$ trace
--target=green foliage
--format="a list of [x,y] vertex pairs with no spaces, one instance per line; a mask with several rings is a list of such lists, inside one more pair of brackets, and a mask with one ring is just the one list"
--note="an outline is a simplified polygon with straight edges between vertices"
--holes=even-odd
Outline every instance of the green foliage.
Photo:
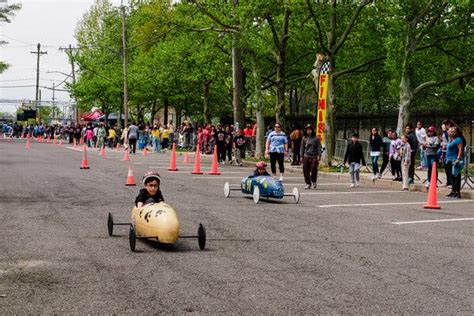
[[[11,18],[15,15],[17,11],[21,9],[21,4],[13,4],[11,5],[1,6],[0,9],[0,25],[3,23],[11,23]],[[0,61],[0,74],[7,70],[9,66],[8,64],[2,61]],[[4,41],[0,41],[0,46],[7,44],[8,43]]]

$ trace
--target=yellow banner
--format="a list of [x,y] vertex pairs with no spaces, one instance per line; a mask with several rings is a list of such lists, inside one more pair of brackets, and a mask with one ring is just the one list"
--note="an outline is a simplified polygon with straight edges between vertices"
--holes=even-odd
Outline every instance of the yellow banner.
[[318,103],[317,128],[317,135],[320,139],[322,147],[325,147],[325,141],[324,132],[326,128],[326,115],[327,95],[327,91],[329,76],[328,74],[320,74],[319,79]]

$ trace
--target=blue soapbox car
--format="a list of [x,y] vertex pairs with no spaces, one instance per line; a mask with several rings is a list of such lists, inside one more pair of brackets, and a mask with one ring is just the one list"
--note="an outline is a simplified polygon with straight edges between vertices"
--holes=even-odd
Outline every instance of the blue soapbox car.
[[224,185],[224,195],[229,198],[231,191],[240,191],[244,194],[252,195],[254,203],[257,204],[260,200],[260,198],[266,198],[267,200],[271,198],[277,199],[281,199],[286,196],[293,196],[294,203],[298,203],[300,198],[300,193],[296,187],[293,188],[292,193],[288,194],[285,194],[284,191],[283,183],[277,179],[271,176],[267,175],[260,176],[251,176],[243,178],[240,185],[231,186],[227,181]]

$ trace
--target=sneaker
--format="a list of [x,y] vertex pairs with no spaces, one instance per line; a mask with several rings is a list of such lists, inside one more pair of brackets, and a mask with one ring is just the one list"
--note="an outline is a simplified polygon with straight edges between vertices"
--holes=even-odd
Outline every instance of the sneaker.
[[395,176],[393,176],[392,179],[392,181],[397,181],[398,178]]
[[358,187],[360,186],[360,183],[357,181],[356,180],[355,186]]
[[311,185],[310,184],[306,184],[304,188],[305,189],[311,189]]
[[244,165],[241,163],[239,163],[239,166],[242,167]]
[[233,163],[233,161],[231,161],[230,160],[229,165],[232,165]]
[[447,187],[446,185],[447,189],[452,189],[452,185],[447,185]]
[[350,188],[354,188],[355,186],[354,182],[353,184],[352,182],[350,185]]
[[279,180],[279,181],[283,181],[283,175],[280,175]]
[[457,194],[455,192],[451,191],[450,193],[445,196],[447,197],[453,197]]
[[371,179],[374,183],[376,179],[377,178],[375,174],[374,176],[371,177]]
[[429,188],[430,184],[430,182],[426,182],[425,187],[428,188]]
[[379,173],[377,173],[377,179],[381,179],[382,177],[383,176]]
[[312,184],[312,188],[315,189],[317,188],[317,182],[313,182]]
[[404,188],[400,191],[404,192],[408,192],[410,190],[408,188]]

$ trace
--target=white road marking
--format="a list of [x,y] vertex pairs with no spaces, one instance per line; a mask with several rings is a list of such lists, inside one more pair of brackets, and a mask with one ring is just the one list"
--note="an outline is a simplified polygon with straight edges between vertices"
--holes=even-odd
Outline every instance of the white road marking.
[[430,220],[413,221],[401,222],[391,222],[391,224],[401,225],[408,224],[428,223],[430,223],[447,222],[458,221],[473,221],[474,219],[474,218],[451,218],[453,219],[448,219]]
[[388,193],[392,193],[397,191],[360,191],[342,192],[334,191],[332,192],[302,192],[299,194],[306,195],[322,195],[337,194],[335,195],[342,194],[371,194]]
[[[317,205],[317,207],[322,208],[344,207],[348,207],[367,206],[385,206],[406,205],[422,205],[426,203],[427,202],[396,202],[392,203],[373,203],[351,204],[341,204],[321,205]],[[456,200],[452,201],[441,201],[437,202],[440,204],[453,203],[472,203],[472,201],[468,200]]]

